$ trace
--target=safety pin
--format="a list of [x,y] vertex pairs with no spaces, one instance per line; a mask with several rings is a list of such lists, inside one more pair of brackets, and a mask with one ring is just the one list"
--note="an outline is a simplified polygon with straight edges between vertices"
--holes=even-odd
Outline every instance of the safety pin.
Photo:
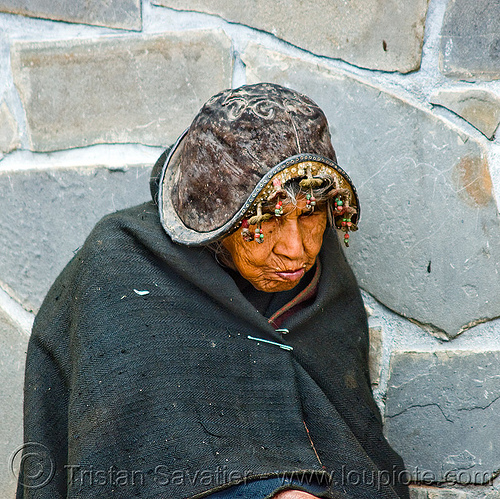
[[286,345],[281,344],[276,342],[260,338],[255,337],[248,335],[247,338],[256,341],[270,344],[278,346],[282,349],[285,350],[289,351],[293,350],[293,347]]
[[284,334],[288,334],[289,333],[289,329],[285,328],[278,328],[280,329],[276,329],[275,332]]

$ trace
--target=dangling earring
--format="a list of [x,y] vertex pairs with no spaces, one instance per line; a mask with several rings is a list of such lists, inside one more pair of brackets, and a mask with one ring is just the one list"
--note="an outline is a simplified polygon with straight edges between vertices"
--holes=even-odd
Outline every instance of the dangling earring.
[[341,197],[336,197],[335,200],[334,207],[335,205],[335,210],[341,213],[337,213],[341,215],[344,208],[343,207],[343,201]]
[[249,224],[247,219],[244,219],[241,224],[242,228],[242,236],[244,241],[249,242],[253,241],[253,237],[249,229]]
[[346,247],[349,247],[349,240],[350,238],[349,231],[353,231],[357,230],[357,226],[351,221],[352,216],[356,213],[356,210],[349,205],[349,195],[346,195],[343,200],[341,196],[335,198],[335,208],[337,216],[341,216],[343,217],[338,227],[344,232],[344,243]]
[[314,196],[313,195],[312,188],[310,192],[311,193],[306,194],[306,208],[314,211],[314,208],[316,204],[316,200]]
[[302,179],[299,183],[300,187],[304,190],[309,189],[309,193],[306,194],[306,209],[314,210],[316,204],[316,200],[313,194],[313,189],[318,188],[322,186],[324,181],[323,179],[315,178],[312,175],[311,167],[308,164],[307,171],[307,179]]
[[263,232],[261,228],[261,222],[270,219],[273,215],[269,213],[262,214],[262,204],[260,201],[257,205],[257,214],[249,219],[248,220],[248,225],[256,225],[254,236],[254,240],[261,244],[264,240],[264,236]]
[[277,218],[283,215],[283,210],[282,206],[283,206],[282,198],[286,198],[286,191],[282,189],[282,184],[280,178],[274,178],[273,181],[274,191],[268,198],[268,202],[276,202],[275,207],[274,214]]

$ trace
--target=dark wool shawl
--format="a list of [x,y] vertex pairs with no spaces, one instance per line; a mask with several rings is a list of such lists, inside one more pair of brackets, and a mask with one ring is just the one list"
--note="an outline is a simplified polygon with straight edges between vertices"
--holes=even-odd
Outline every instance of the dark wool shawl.
[[[325,497],[366,499],[408,497],[407,487],[395,482],[402,477],[402,462],[383,438],[380,417],[371,393],[367,369],[367,321],[359,290],[334,234],[328,230],[320,256],[322,270],[315,301],[283,322],[290,333],[282,337],[244,297],[231,277],[215,261],[209,250],[173,244],[160,226],[156,205],[148,203],[104,218],[53,285],[36,319],[28,351],[25,393],[25,441],[46,446],[54,476],[42,487],[33,486],[33,470],[21,470],[18,498],[199,498],[245,480],[281,477],[304,469],[330,485]],[[248,335],[292,346],[293,352],[271,344],[248,339]]]

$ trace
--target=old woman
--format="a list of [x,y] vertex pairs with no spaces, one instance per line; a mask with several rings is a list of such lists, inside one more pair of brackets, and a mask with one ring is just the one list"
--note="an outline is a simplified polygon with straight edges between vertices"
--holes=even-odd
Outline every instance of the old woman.
[[296,92],[273,84],[259,84],[221,92],[208,100],[189,128],[156,164],[152,178],[153,201],[103,218],[50,290],[38,315],[29,345],[25,391],[25,441],[38,444],[38,461],[26,453],[19,480],[18,497],[221,498],[408,498],[402,462],[383,438],[380,415],[371,393],[367,367],[367,321],[358,286],[344,257],[339,239],[347,245],[361,215],[358,197],[349,176],[338,166],[324,114],[312,100]]

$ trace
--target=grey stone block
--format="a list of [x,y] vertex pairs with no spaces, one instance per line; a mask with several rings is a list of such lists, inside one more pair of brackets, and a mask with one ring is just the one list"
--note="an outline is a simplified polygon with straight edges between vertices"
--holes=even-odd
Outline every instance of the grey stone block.
[[388,71],[399,71],[405,73],[419,68],[428,0],[412,0],[401,2],[390,0],[322,0],[314,2],[305,2],[301,0],[251,0],[246,2],[243,9],[239,0],[151,0],[154,4],[181,10],[190,10],[219,15],[226,20],[250,26],[271,33],[284,40],[314,53],[333,58],[339,58],[357,66]]
[[370,378],[372,386],[377,386],[380,381],[380,376],[382,360],[382,328],[378,327],[369,327],[369,368]]
[[50,42],[19,42],[12,46],[12,67],[14,79],[26,111],[28,132],[33,151],[51,151],[102,143],[141,143],[149,145],[170,145],[189,124],[203,103],[216,92],[231,86],[232,62],[229,39],[219,30],[195,30],[160,35],[107,37],[97,40]]
[[254,44],[249,46],[243,56],[249,82],[270,81],[292,87],[312,97],[326,112],[339,163],[351,176],[359,192],[361,204],[360,230],[352,235],[346,254],[362,287],[391,309],[424,324],[434,334],[452,338],[478,321],[500,316],[500,278],[500,222],[493,193],[486,152],[481,144],[435,115],[404,100],[342,73],[268,50]]
[[[15,496],[16,480],[11,468],[11,457],[23,442],[22,423],[22,415],[24,372],[25,360],[28,338],[10,319],[4,311],[0,308],[0,377],[1,381],[0,388],[0,497],[9,498]],[[15,461],[12,462],[16,472]]]
[[396,352],[391,359],[385,417],[385,428],[388,440],[403,459],[408,470],[416,481],[421,480],[425,472],[437,482],[448,482],[465,485],[487,483],[500,469],[500,449],[497,444],[500,425],[500,352],[439,351],[435,352]]
[[104,215],[151,199],[148,184],[150,167],[134,167],[120,171],[115,171],[104,168],[63,169],[35,171],[0,172],[0,214],[0,239],[1,243],[0,280],[12,291],[12,295],[28,310],[37,311],[45,294],[56,277],[81,245],[97,221]]
[[500,122],[500,98],[494,94],[485,90],[467,89],[448,89],[435,91],[431,97],[431,103],[443,106],[460,116],[484,134],[487,138],[492,139]]
[[450,0],[448,4],[441,33],[440,54],[440,69],[446,76],[463,79],[483,79],[488,80],[500,78],[500,2],[496,0]]
[[17,124],[6,103],[2,102],[0,105],[0,160],[4,154],[8,153],[20,146],[20,139]]
[[410,499],[472,499],[464,491],[449,489],[445,489],[434,487],[418,487],[414,486],[410,488]]
[[117,28],[136,30],[142,30],[141,5],[141,0],[96,0],[76,1],[54,0],[0,0],[0,12],[4,12],[34,17],[63,21],[73,23],[80,23]]

